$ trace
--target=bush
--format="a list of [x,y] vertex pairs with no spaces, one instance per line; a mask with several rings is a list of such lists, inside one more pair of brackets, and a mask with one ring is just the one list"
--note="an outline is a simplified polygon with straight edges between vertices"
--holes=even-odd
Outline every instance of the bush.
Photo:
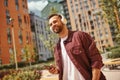
[[1,65],[0,68],[0,70],[5,69],[15,69],[15,64],[4,64],[6,65]]
[[120,58],[120,47],[116,47],[118,48],[112,48],[114,49],[110,50],[112,52],[108,54],[108,58]]
[[0,74],[0,79],[5,80],[40,80],[42,72],[38,70],[32,70],[34,71],[30,70],[7,70],[5,71],[1,71]]
[[106,51],[110,51],[114,49],[120,48],[120,46],[117,46],[113,47],[108,47],[107,46]]

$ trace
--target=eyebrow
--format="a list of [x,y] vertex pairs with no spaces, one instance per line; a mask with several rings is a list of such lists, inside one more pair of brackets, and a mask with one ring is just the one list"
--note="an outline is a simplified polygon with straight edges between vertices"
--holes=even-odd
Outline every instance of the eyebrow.
[[49,23],[50,26],[53,22],[54,23],[58,21],[56,18],[55,21],[54,19],[52,23]]

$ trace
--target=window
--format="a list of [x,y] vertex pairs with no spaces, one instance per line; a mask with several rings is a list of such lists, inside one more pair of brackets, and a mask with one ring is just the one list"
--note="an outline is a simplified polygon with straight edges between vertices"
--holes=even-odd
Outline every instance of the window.
[[0,49],[0,55],[2,52],[1,47]]
[[22,52],[21,56],[21,60],[23,61],[26,61],[25,51],[25,47],[23,48],[21,48],[21,54]]
[[27,23],[26,16],[24,14],[24,23]]
[[22,20],[20,14],[18,16],[18,21],[20,27],[22,24]]
[[103,38],[103,35],[101,30],[99,30],[100,39],[101,38]]
[[108,39],[106,39],[106,43],[108,43]]
[[22,4],[23,8],[25,8],[25,4],[24,0],[22,0]]
[[0,36],[0,46],[1,44],[1,34]]
[[13,51],[13,48],[9,48],[9,53],[11,54],[15,53]]
[[74,1],[77,2],[77,0]]
[[18,33],[20,45],[21,44],[23,43],[23,39],[22,32],[20,29]]
[[105,41],[101,40],[101,44],[103,44],[103,42]]
[[16,10],[19,10],[19,7],[18,0],[15,0]]
[[29,42],[29,36],[28,32],[26,32],[27,36],[26,34],[26,40],[28,44]]
[[6,10],[6,23],[9,24],[10,20],[9,22],[10,15],[9,10]]
[[25,52],[24,48],[22,48],[21,51],[22,54],[26,53]]
[[11,44],[12,38],[10,30],[10,28],[7,28],[7,33],[8,43]]
[[108,36],[108,31],[105,27],[104,31],[105,29],[105,35]]
[[2,59],[0,59],[0,65],[2,65]]
[[22,7],[27,9],[27,6],[26,5],[27,1],[26,0],[22,0]]
[[4,0],[4,4],[7,8],[8,6],[8,0]]
[[10,58],[10,60],[9,58],[10,63],[14,63],[14,53],[13,48],[9,48]]

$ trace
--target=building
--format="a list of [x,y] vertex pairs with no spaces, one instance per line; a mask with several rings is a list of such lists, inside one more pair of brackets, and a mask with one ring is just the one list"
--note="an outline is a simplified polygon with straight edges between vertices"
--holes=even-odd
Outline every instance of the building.
[[46,19],[48,16],[49,15],[53,12],[54,12],[55,9],[56,13],[60,13],[60,14],[64,15],[64,16],[67,20],[67,25],[68,29],[71,29],[71,24],[70,20],[69,13],[67,5],[66,0],[48,0],[48,5],[46,5],[46,6],[41,12],[41,17]]
[[[17,61],[19,62],[23,61],[23,58],[21,56],[25,53],[24,48],[27,44],[28,46],[29,44],[30,50],[32,50],[32,41],[30,25],[30,20],[28,11],[27,0],[1,0],[0,5],[0,24],[1,22],[0,27],[0,64],[8,64],[13,62],[14,61],[14,57],[12,57],[16,55],[14,54],[16,54]],[[30,51],[31,54],[33,54],[33,52],[34,51]]]
[[88,33],[94,38],[98,48],[101,51],[105,51],[106,47],[112,47],[114,46],[111,34],[109,25],[102,19],[100,15],[97,15],[97,13],[102,9],[100,9],[98,0],[66,0],[67,2],[68,9],[69,11],[71,24],[72,26],[72,30],[79,30],[84,31]]
[[58,2],[63,6],[63,11],[64,13],[63,14],[67,21],[67,25],[68,29],[72,30],[71,24],[70,17],[67,4],[66,0],[62,0]]
[[41,11],[41,17],[45,19],[50,15],[50,14],[55,12],[56,13],[64,14],[63,10],[63,6],[60,4],[56,2],[47,2],[49,3],[45,6],[47,7],[43,7],[45,8]]
[[45,36],[47,41],[47,35],[46,26],[47,28],[46,24],[46,20],[41,18],[33,13],[32,11],[30,14],[30,20],[31,18],[30,22],[31,20],[31,25],[32,33],[34,37],[33,38],[34,45],[37,51],[38,57],[39,55],[39,60],[44,60],[45,61],[50,58],[52,57],[52,55],[48,49],[48,48],[45,47],[43,43],[43,42],[40,37],[42,36],[40,35],[44,35],[44,38]]

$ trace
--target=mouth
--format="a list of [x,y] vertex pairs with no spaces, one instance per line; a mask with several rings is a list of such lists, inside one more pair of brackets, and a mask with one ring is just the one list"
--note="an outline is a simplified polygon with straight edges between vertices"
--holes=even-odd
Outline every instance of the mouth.
[[57,26],[55,26],[52,28],[54,32],[57,32]]

